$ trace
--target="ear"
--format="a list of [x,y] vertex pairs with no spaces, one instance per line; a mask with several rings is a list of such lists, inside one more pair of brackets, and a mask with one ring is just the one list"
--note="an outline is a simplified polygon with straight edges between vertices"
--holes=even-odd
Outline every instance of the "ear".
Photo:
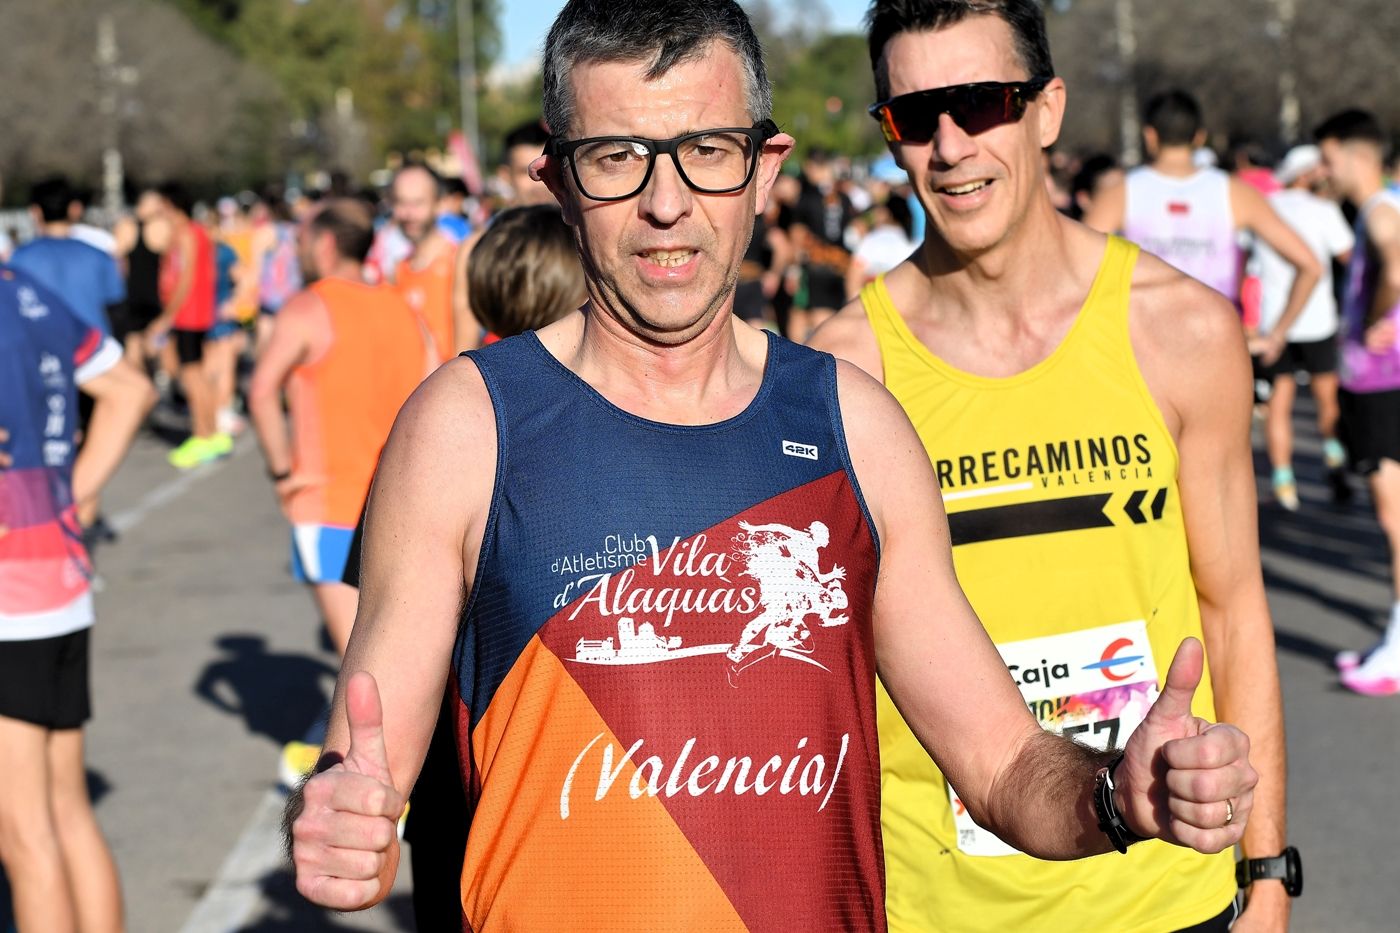
[[1192,145],[1193,149],[1199,149],[1206,145],[1208,138],[1208,132],[1203,128],[1197,132],[1193,138]]
[[560,206],[564,221],[572,227],[576,222],[576,212],[573,206],[573,198],[564,176],[562,160],[543,154],[532,161],[528,167],[528,173],[533,180],[543,183],[555,198]]
[[1057,141],[1062,127],[1066,104],[1067,90],[1065,83],[1060,77],[1055,77],[1047,84],[1032,104],[1037,114],[1037,126],[1040,135],[1039,144],[1041,149],[1046,149]]
[[1144,126],[1142,130],[1145,150],[1150,157],[1155,157],[1159,150],[1159,137],[1155,128],[1148,126]]
[[762,214],[767,208],[769,196],[783,164],[793,151],[795,140],[788,134],[780,133],[768,140],[760,154],[756,174],[757,195],[755,209],[755,214]]

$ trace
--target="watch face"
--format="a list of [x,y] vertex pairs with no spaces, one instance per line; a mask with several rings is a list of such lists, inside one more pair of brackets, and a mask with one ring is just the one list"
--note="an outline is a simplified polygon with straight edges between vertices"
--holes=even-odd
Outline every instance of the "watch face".
[[1301,895],[1303,887],[1303,873],[1300,856],[1296,848],[1291,846],[1286,848],[1283,854],[1285,865],[1285,874],[1284,883],[1285,889],[1290,896],[1297,897]]

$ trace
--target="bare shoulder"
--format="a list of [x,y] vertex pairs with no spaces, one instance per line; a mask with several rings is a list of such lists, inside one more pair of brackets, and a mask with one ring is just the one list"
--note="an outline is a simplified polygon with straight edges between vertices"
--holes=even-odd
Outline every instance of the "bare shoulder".
[[1392,203],[1384,201],[1375,205],[1367,212],[1365,221],[1367,234],[1374,241],[1388,242],[1400,237],[1400,209]]
[[1129,323],[1132,345],[1143,375],[1170,424],[1178,424],[1186,410],[1207,400],[1227,398],[1236,393],[1247,402],[1247,391],[1237,385],[1248,380],[1249,365],[1240,316],[1234,305],[1221,294],[1182,273],[1158,257],[1144,252],[1140,256],[1133,276]]
[[493,404],[480,370],[469,357],[455,357],[439,367],[414,391],[399,412],[391,439],[431,456],[441,455],[448,458],[465,457],[454,464],[458,468],[489,459],[494,465],[496,432]]
[[878,344],[862,301],[857,297],[848,303],[844,308],[821,325],[807,341],[808,346],[831,354],[839,359],[853,364],[874,379],[879,381],[883,376],[883,366]]
[[464,555],[479,539],[485,525],[495,481],[497,458],[496,428],[491,398],[479,371],[470,359],[458,357],[443,364],[415,390],[400,410],[382,454],[375,481],[372,504],[389,503],[383,513],[396,528],[434,528],[464,549]]
[[889,511],[907,490],[917,488],[936,488],[928,455],[922,442],[901,405],[884,386],[853,363],[837,359],[838,397],[845,437],[853,468],[882,536],[886,529]]
[[329,326],[328,311],[325,304],[312,288],[304,288],[296,293],[284,303],[278,311],[273,332],[290,327],[309,335],[313,332],[324,332]]

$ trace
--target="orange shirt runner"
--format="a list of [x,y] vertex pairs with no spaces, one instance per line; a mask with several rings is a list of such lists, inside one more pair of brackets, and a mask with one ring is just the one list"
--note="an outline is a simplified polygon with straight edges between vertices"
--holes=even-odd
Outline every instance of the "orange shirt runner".
[[451,249],[442,252],[422,268],[415,267],[413,258],[402,261],[397,268],[395,277],[396,287],[412,309],[423,321],[434,343],[438,361],[442,362],[455,356],[456,350],[452,306],[452,288],[454,269],[454,257]]
[[291,497],[289,511],[292,524],[354,528],[365,501],[377,460],[398,411],[425,375],[426,347],[420,322],[399,294],[390,286],[370,286],[342,279],[323,279],[310,286],[328,313],[331,333],[328,350],[293,371],[288,388],[293,440],[293,473],[314,480]]

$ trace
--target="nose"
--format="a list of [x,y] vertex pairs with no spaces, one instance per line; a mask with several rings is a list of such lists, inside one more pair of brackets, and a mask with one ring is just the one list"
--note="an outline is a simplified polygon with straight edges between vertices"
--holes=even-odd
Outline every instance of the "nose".
[[939,163],[946,166],[954,166],[977,153],[977,146],[972,136],[957,124],[948,113],[939,114],[931,155]]
[[693,193],[680,174],[673,155],[658,153],[651,177],[639,198],[639,210],[644,218],[649,218],[661,226],[670,226],[691,212],[693,201]]

